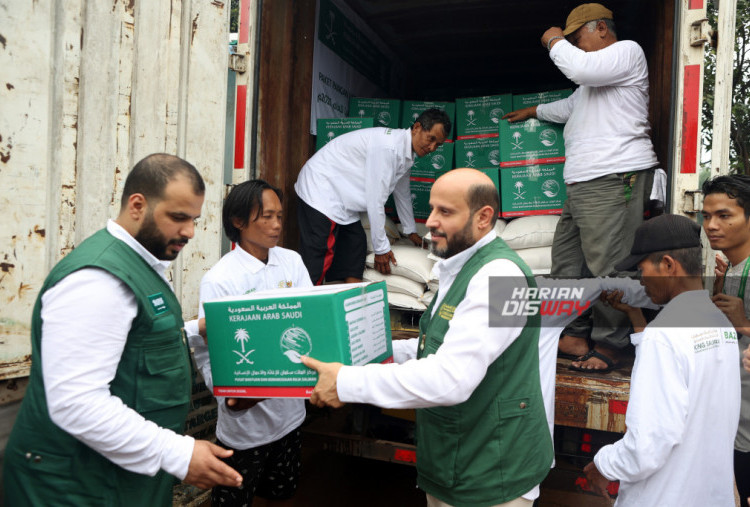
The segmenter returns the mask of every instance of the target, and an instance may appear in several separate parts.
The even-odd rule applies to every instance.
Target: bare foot
[[[584,356],[582,356],[583,361],[571,361],[571,369],[577,370],[598,371],[609,371],[619,366],[619,350],[600,345],[596,345],[594,349]]]
[[[574,356],[582,356],[588,352],[589,348],[587,340],[584,338],[568,335],[564,335],[559,339],[558,349],[561,353]]]

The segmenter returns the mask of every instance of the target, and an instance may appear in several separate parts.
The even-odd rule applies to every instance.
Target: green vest
[[[421,489],[444,502],[456,506],[488,506],[508,502],[526,493],[543,480],[549,471],[553,457],[553,449],[541,394],[538,351],[540,316],[528,316],[527,324],[518,338],[490,365],[484,378],[467,401],[454,406],[417,409],[416,426],[418,484]],[[419,359],[435,352],[441,347],[455,309],[464,298],[470,281],[480,268],[496,259],[509,259],[521,267],[530,288],[537,286],[528,266],[498,237],[477,251],[464,265],[433,316],[434,300],[420,321]]]
[[[54,267],[42,286],[33,311],[31,334],[32,360],[29,385],[5,451],[4,479],[5,505],[43,505],[109,506],[116,505],[172,505],[172,489],[176,479],[162,471],[153,477],[130,472],[113,463],[54,424],[48,414],[41,363],[42,295],[67,275],[83,268],[95,267],[106,270],[124,282],[134,293],[138,307],[110,391],[126,405],[158,425],[182,434],[190,402],[191,382],[191,367],[188,349],[184,335],[180,304],[169,286],[131,247],[102,229],[86,240]],[[95,329],[90,337],[92,347],[97,346]]]

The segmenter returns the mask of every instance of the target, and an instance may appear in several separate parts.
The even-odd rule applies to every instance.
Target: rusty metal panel
[[[195,239],[187,246],[172,271],[176,290],[187,318],[197,314],[198,286],[201,276],[220,256],[220,216],[224,143],[229,3],[217,0],[113,0],[109,2],[86,2],[82,0],[40,0],[33,2],[0,1],[0,68],[4,69],[0,95],[3,113],[0,117],[0,212],[4,218],[0,227],[0,380],[27,375],[30,364],[29,323],[35,299],[48,270],[77,244],[117,216],[124,177],[135,162],[150,152],[168,152],[184,157],[199,169],[207,184],[206,199]]]
[[[625,410],[629,397],[630,369],[618,370],[605,374],[573,372],[567,369],[567,364],[562,360],[558,360],[558,364],[555,397],[555,424],[565,426],[591,429],[621,433],[625,433]]]

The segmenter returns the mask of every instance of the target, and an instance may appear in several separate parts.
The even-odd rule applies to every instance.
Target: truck
[[[0,181],[2,185],[0,247],[0,416],[11,423],[23,396],[30,367],[30,317],[37,293],[52,266],[117,213],[125,175],[135,162],[151,152],[171,152],[195,164],[206,180],[206,199],[195,237],[173,264],[170,275],[187,320],[197,315],[199,279],[231,247],[221,232],[221,201],[233,184],[259,176],[285,191],[285,222],[281,245],[295,249],[298,235],[294,183],[300,168],[315,150],[315,119],[347,115],[346,99],[354,95],[451,101],[459,97],[552,90],[572,86],[550,61],[538,38],[548,26],[560,26],[579,0],[465,0],[381,2],[362,0],[115,0],[100,3],[81,0],[40,0],[33,2],[0,1],[0,57],[4,86],[0,86]],[[605,4],[614,11],[619,39],[634,39],[644,48],[650,70],[650,119],[657,156],[668,175],[667,211],[696,218],[700,208],[698,187],[704,51],[712,35],[706,17],[707,0],[610,0]],[[623,433],[628,390],[628,371],[605,376],[575,374],[562,368],[558,369],[556,424],[580,432],[581,445],[595,443],[598,432]],[[711,175],[727,168],[732,46],[736,1],[721,0]],[[328,430],[317,433],[333,448],[355,454],[413,464],[413,447]],[[217,412],[212,396],[197,382],[187,430],[198,437],[210,436]],[[415,315],[393,314],[397,335],[414,331]],[[238,27],[229,51],[231,25]]]

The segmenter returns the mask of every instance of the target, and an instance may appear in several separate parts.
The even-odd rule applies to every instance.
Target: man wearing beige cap
[[[635,41],[617,41],[612,12],[600,4],[591,3],[578,6],[568,16],[565,28],[551,27],[541,37],[542,45],[549,50],[552,61],[572,81],[580,86],[566,99],[514,111],[503,117],[512,122],[534,117],[551,122],[564,123],[566,158],[564,169],[567,197],[555,234],[552,255],[552,275],[572,277],[605,276],[613,274],[615,262],[626,254],[636,228],[641,224],[649,199],[658,162],[649,136],[648,105],[648,67],[643,51]],[[579,358],[571,364],[572,369],[607,371],[618,365],[619,350],[628,345],[628,322],[615,310],[596,304],[593,308],[593,330],[590,322],[578,321],[566,329],[560,342],[560,352]],[[590,334],[595,347],[590,350],[586,338]]]

